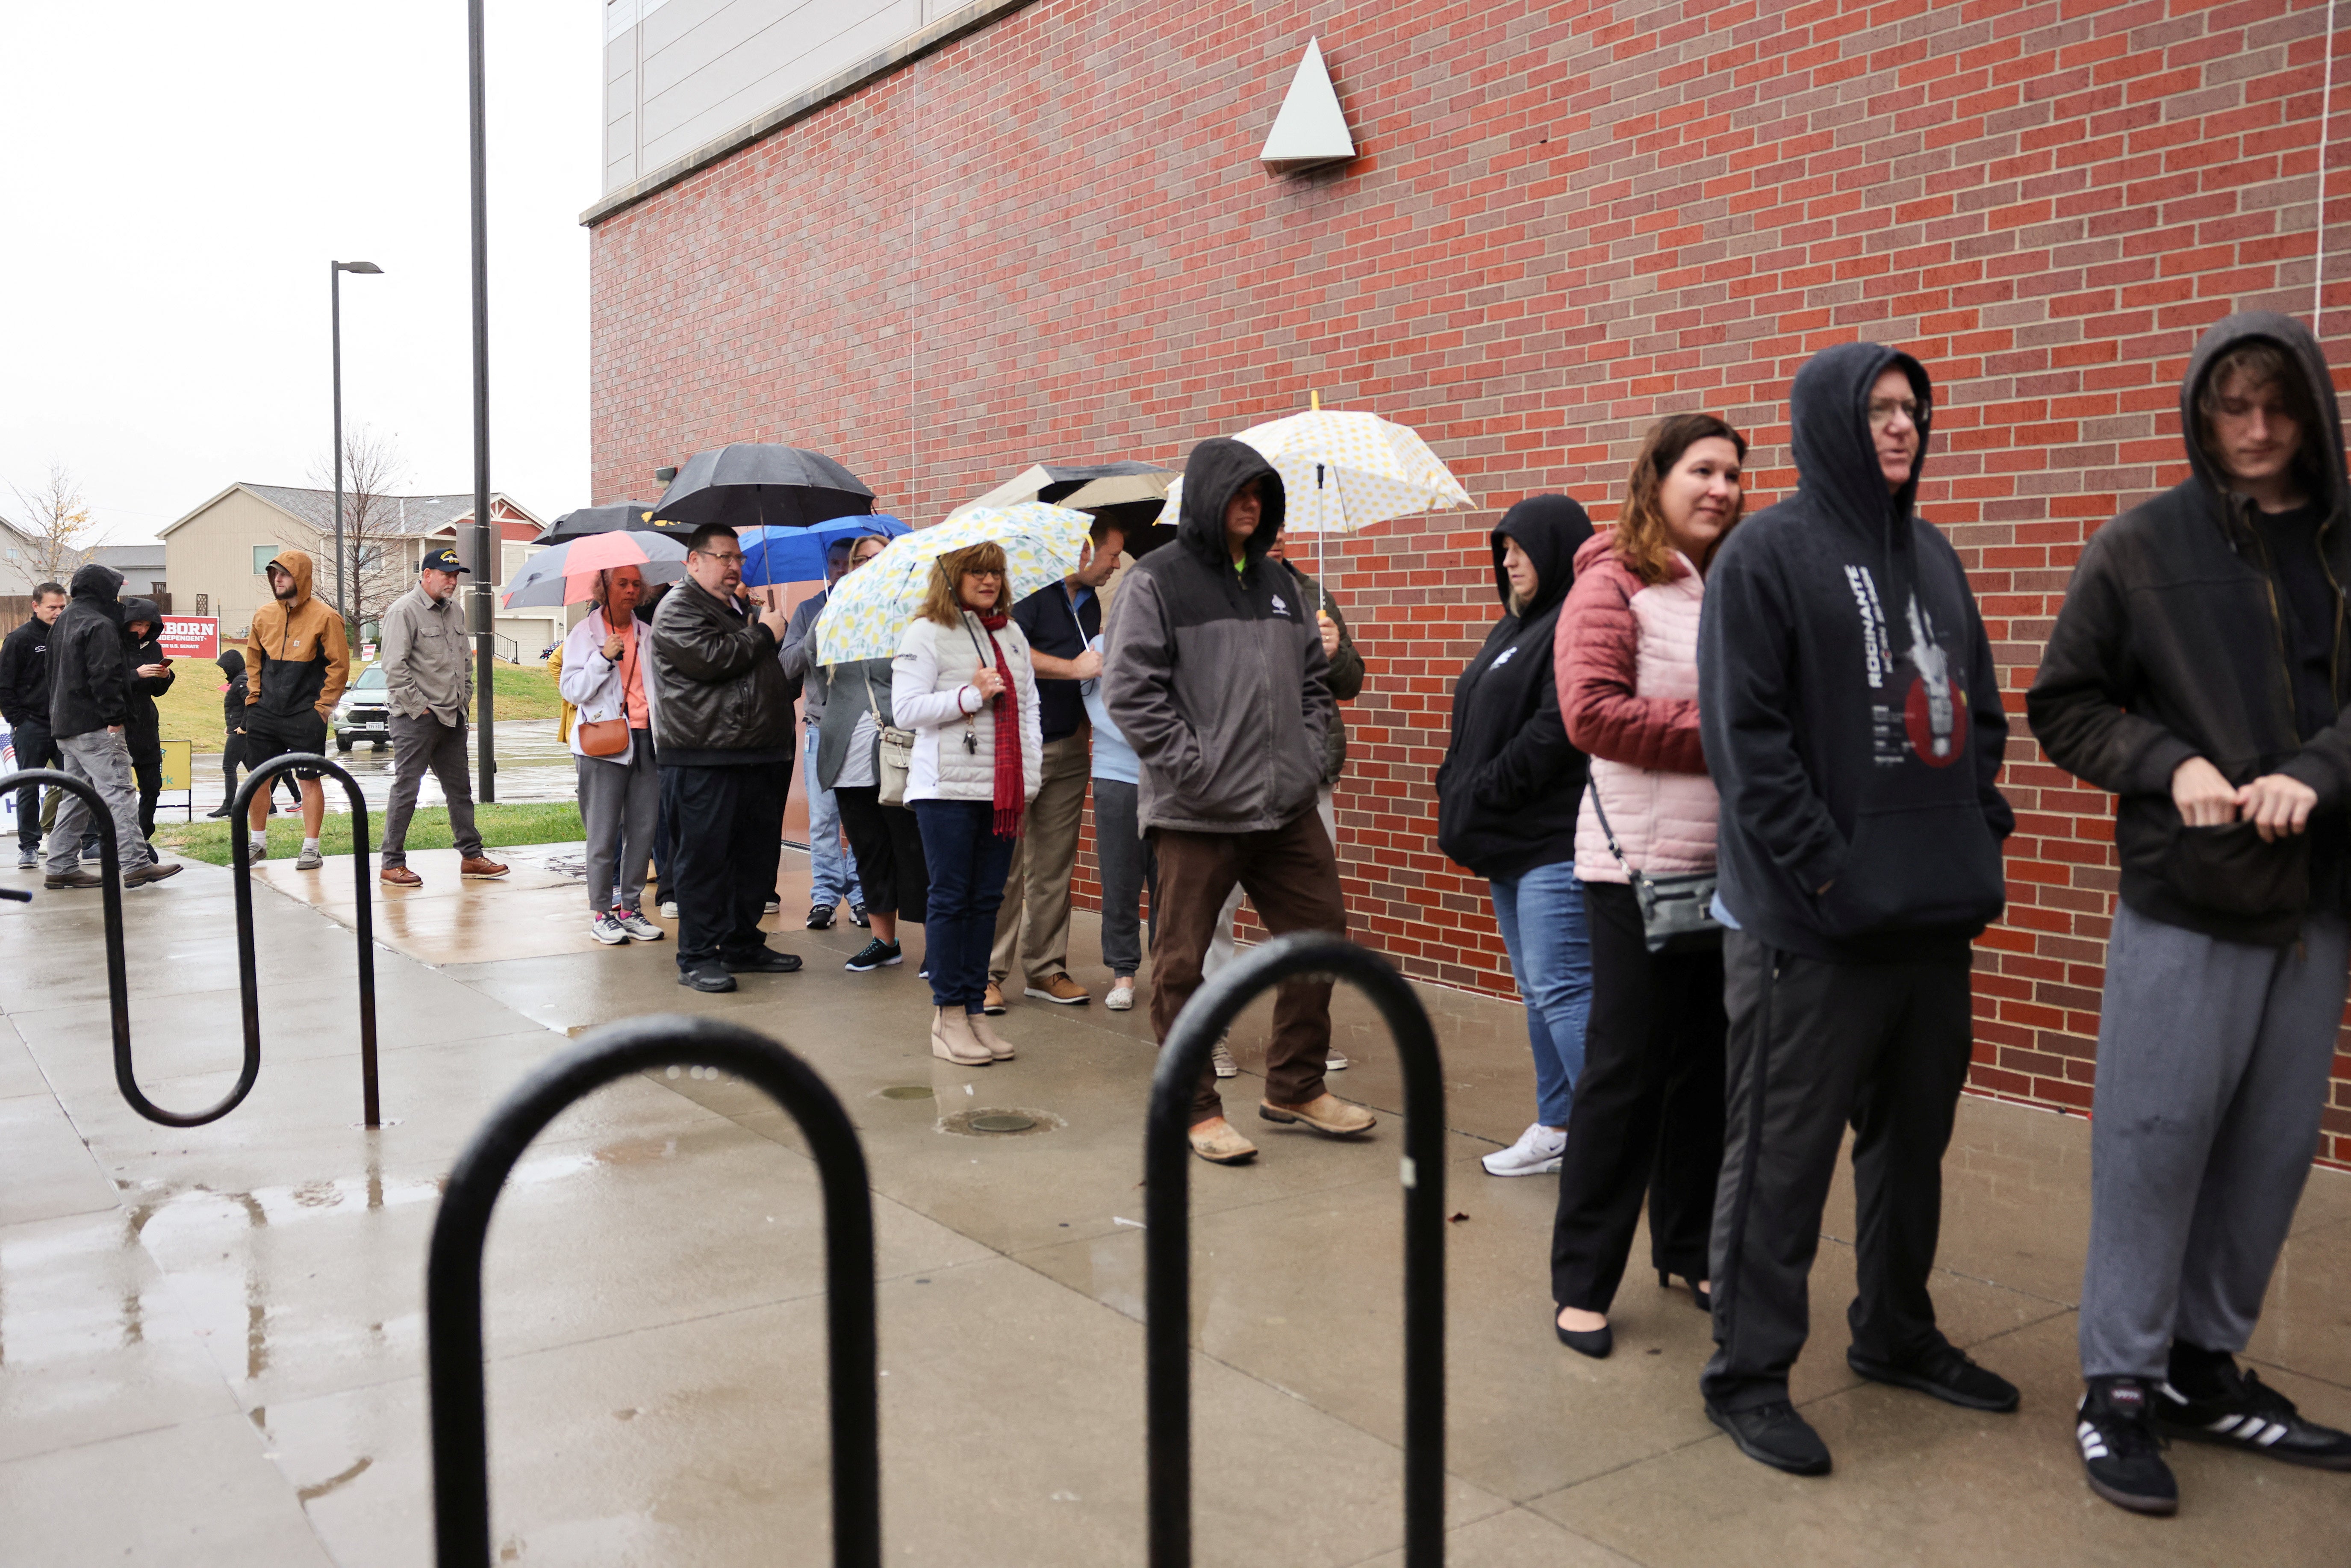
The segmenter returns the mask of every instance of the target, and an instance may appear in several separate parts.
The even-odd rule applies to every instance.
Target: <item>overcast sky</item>
[[[234,480],[304,486],[330,453],[329,260],[374,260],[387,275],[343,281],[344,413],[397,442],[412,493],[461,493],[472,487],[465,14],[464,0],[405,0],[396,5],[245,0],[230,5],[132,0],[90,5],[0,1],[0,515],[12,515],[54,460],[70,467],[110,539],[146,538]],[[588,501],[587,237],[576,217],[598,194],[601,7],[594,0],[489,0],[488,19],[492,484],[546,517]]]

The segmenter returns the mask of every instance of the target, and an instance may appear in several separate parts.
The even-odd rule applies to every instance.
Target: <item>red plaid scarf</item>
[[[1000,611],[982,612],[972,611],[989,634],[989,646],[1003,689],[989,702],[994,731],[994,766],[993,781],[994,836],[1000,838],[1019,837],[1026,800],[1018,693],[1005,655],[994,634],[1005,627],[1010,617]]]

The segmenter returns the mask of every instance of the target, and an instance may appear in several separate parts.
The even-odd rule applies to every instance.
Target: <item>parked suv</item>
[[[340,751],[350,752],[357,741],[367,740],[379,749],[388,745],[391,739],[385,672],[380,664],[370,664],[361,670],[339,702],[334,712],[335,744]]]

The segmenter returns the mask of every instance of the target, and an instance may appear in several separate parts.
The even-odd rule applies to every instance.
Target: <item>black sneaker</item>
[[[904,960],[900,944],[894,941],[885,942],[876,938],[872,940],[853,956],[845,962],[844,968],[850,972],[863,973],[883,967],[899,965]]]
[[[727,974],[762,973],[792,973],[802,968],[802,960],[797,956],[764,946],[739,957],[721,958],[721,964]]]
[[[692,968],[681,968],[677,983],[701,991],[715,993],[731,992],[737,989],[737,983],[727,970],[716,962],[707,962]]]
[[[2018,1407],[2021,1395],[2012,1384],[1974,1363],[1966,1354],[1946,1342],[1906,1363],[1879,1362],[1864,1356],[1856,1350],[1849,1350],[1846,1359],[1851,1369],[1864,1378],[1927,1394],[1958,1406],[1982,1411],[2011,1412]]]
[[[870,929],[870,917],[864,905],[861,903],[852,902],[850,911],[850,922],[858,927]]]
[[[2156,1427],[2168,1437],[2245,1449],[2293,1464],[2331,1470],[2351,1470],[2351,1435],[2303,1419],[2290,1399],[2230,1362],[2220,1375],[2222,1386],[2213,1398],[2192,1399],[2167,1381],[2159,1385],[2153,1405]]]
[[[2076,1436],[2090,1490],[2107,1500],[2133,1512],[2169,1517],[2178,1510],[2178,1490],[2175,1478],[2160,1453],[2165,1442],[2149,1419],[2147,1385],[2133,1377],[2093,1377],[2077,1408]]]
[[[806,922],[806,928],[820,931],[831,928],[834,919],[834,907],[831,905],[821,906],[811,905]]]
[[[1784,1399],[1740,1411],[1725,1410],[1708,1400],[1704,1406],[1708,1419],[1729,1435],[1741,1452],[1761,1463],[1791,1474],[1813,1476],[1828,1474],[1832,1468],[1831,1454],[1816,1432]]]

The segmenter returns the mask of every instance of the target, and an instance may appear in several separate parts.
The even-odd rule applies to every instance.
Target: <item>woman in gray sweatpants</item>
[[[598,607],[575,626],[563,645],[559,691],[579,710],[569,743],[575,756],[587,852],[587,888],[592,936],[601,944],[663,940],[664,933],[643,915],[642,899],[659,816],[659,786],[651,727],[653,683],[643,673],[646,627],[633,615],[643,587],[639,570],[632,565],[600,573],[595,590]],[[614,722],[625,724],[625,744],[607,750]]]

